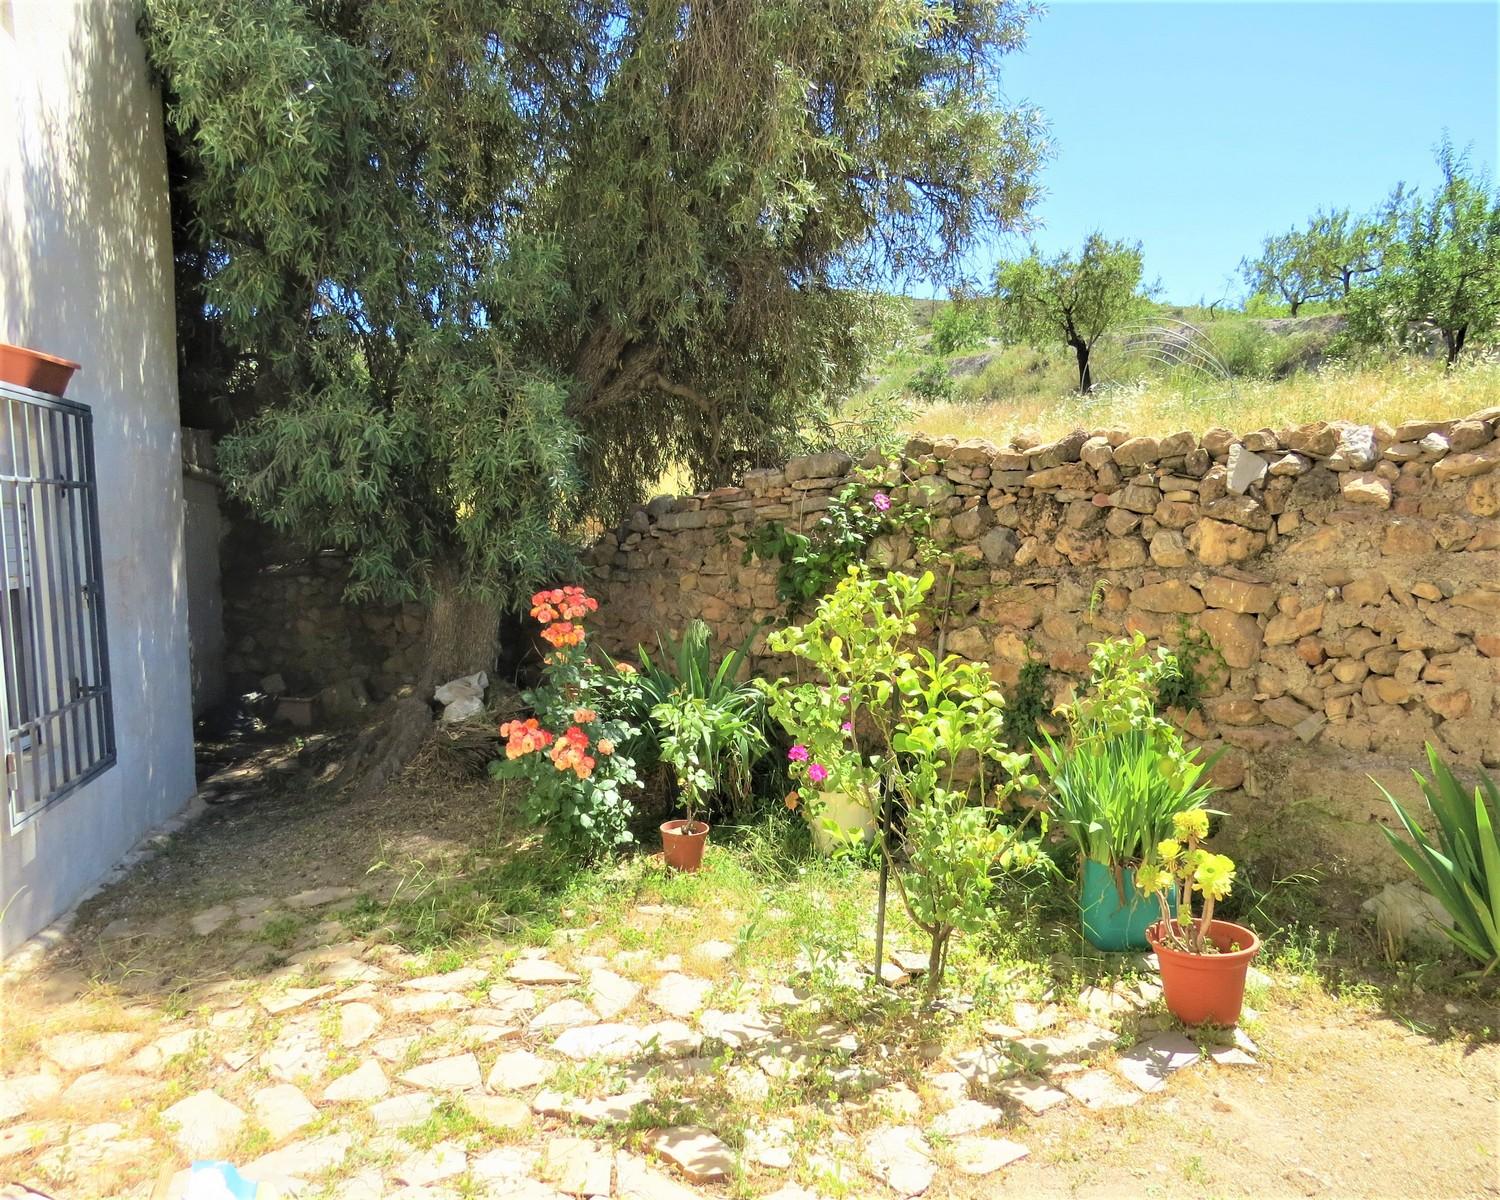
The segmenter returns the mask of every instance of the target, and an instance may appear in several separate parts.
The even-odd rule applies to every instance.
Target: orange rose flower
[[[585,634],[583,627],[566,620],[560,620],[544,628],[541,633],[542,638],[557,648],[581,645],[584,640]]]
[[[507,759],[514,759],[530,753],[544,749],[554,741],[554,735],[542,728],[537,718],[531,718],[525,721],[510,721],[501,725],[499,731],[502,737],[507,737],[506,753]]]
[[[554,744],[549,755],[555,767],[560,771],[572,770],[580,780],[589,777],[597,761],[586,753],[589,744],[587,735],[578,726],[570,726]]]

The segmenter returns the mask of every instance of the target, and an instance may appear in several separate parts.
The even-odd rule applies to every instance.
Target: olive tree
[[[1142,256],[1139,243],[1111,241],[1096,232],[1088,236],[1079,254],[1064,252],[1045,258],[1035,249],[1023,260],[999,264],[996,273],[997,312],[1002,330],[1014,338],[1040,346],[1061,342],[1076,354],[1080,393],[1089,394],[1093,386],[1089,357],[1098,339],[1142,311],[1148,298],[1142,288]]]
[[[352,597],[423,598],[433,605],[423,686],[493,662],[500,610],[562,570],[570,534],[586,519],[613,519],[671,466],[708,485],[787,449],[861,374],[874,291],[892,278],[954,279],[968,249],[1024,217],[1043,145],[1038,115],[997,101],[1000,61],[1022,41],[1028,6],[985,0],[939,11],[923,0],[852,0],[852,4],[599,0],[386,0],[378,5],[331,0],[146,0],[143,32],[163,85],[174,173],[179,272],[196,276],[182,291],[233,364],[218,379],[236,417],[220,457],[231,487],[260,516],[311,544],[340,547],[350,556]]]

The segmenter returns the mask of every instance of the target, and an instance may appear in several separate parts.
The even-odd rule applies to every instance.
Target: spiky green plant
[[[1052,817],[1069,834],[1082,856],[1112,867],[1129,865],[1142,860],[1159,840],[1170,836],[1175,814],[1203,807],[1215,789],[1203,779],[1206,764],[1163,744],[1150,731],[1136,730],[1109,737],[1081,739],[1065,748],[1044,732],[1044,744],[1032,747],[1052,784]]]
[[[628,714],[642,732],[630,749],[645,762],[667,762],[677,773],[690,809],[719,793],[740,809],[750,803],[752,771],[769,749],[765,731],[765,703],[761,691],[743,678],[748,675],[749,648],[754,634],[716,660],[710,627],[700,619],[692,620],[678,639],[658,637],[659,655],[653,656],[643,645],[636,648],[640,665],[628,690]],[[707,790],[689,786],[702,783],[705,770],[712,781]]]
[[[1439,900],[1456,925],[1443,931],[1470,957],[1481,965],[1480,975],[1488,975],[1500,965],[1500,845],[1495,826],[1495,812],[1500,809],[1500,790],[1488,774],[1481,772],[1471,800],[1430,742],[1426,748],[1432,779],[1412,771],[1425,798],[1435,827],[1436,843],[1387,788],[1372,779],[1394,809],[1410,840],[1389,829],[1383,830],[1391,844],[1426,889]]]

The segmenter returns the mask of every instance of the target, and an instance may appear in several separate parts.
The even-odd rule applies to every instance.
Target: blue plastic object
[[[231,1163],[220,1161],[203,1160],[192,1163],[184,1200],[256,1200],[259,1185],[255,1182],[244,1178]]]

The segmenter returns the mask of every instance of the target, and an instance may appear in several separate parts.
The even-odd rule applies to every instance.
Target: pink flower
[[[817,784],[821,783],[826,780],[828,776],[828,769],[819,763],[814,762],[810,764],[807,770],[808,778],[810,782]]]
[[[847,733],[852,732],[853,729],[852,722],[847,720],[842,723],[841,728],[843,732]]]
[[[892,502],[889,496],[883,492],[875,492],[872,498],[872,503],[876,510],[883,513],[889,510]]]
[[[791,747],[788,751],[788,760],[795,762],[802,762],[807,760],[809,756],[808,750],[805,745],[798,744]]]

